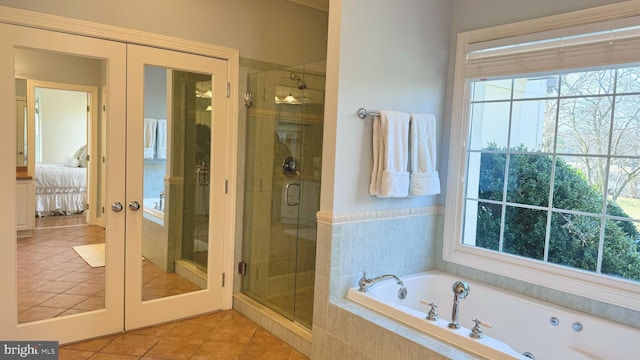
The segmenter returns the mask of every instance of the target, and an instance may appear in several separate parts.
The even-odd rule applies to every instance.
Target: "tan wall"
[[[231,1],[179,0],[112,0],[106,1],[82,0],[31,1],[17,0],[0,0],[0,5],[50,14],[104,24],[187,39],[240,50],[241,57],[288,65],[296,65],[325,59],[327,38],[327,13],[284,0],[235,0]]]

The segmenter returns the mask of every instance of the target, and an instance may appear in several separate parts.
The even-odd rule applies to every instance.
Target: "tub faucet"
[[[366,278],[366,272],[364,272],[358,283],[360,292],[367,292],[369,287],[381,280],[387,279],[391,278],[396,280],[396,283],[402,287],[404,287],[404,283],[398,276],[390,274],[380,276],[370,279]]]
[[[463,281],[455,281],[452,286],[452,290],[454,294],[451,322],[447,325],[451,329],[459,329],[460,327],[458,322],[459,304],[459,299],[465,299],[468,295],[470,291],[469,284]]]
[[[165,194],[165,192],[164,191],[160,191],[159,196],[159,202],[157,210],[162,211],[163,211],[163,202]]]

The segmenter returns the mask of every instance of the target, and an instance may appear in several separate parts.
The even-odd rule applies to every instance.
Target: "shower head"
[[[303,79],[299,78],[298,79],[298,89],[302,90],[307,88],[307,84],[306,83]]]
[[[467,297],[470,291],[470,288],[468,283],[464,281],[455,281],[452,286],[452,290],[457,298],[459,298],[463,299]]]

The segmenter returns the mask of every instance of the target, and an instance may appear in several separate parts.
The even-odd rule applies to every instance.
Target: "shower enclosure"
[[[295,322],[310,328],[312,321],[316,241],[316,213],[319,209],[325,78],[325,61],[300,66],[251,74],[248,77],[248,92],[244,98],[247,108],[245,186],[243,225],[243,259],[244,275],[242,283],[242,292]]]

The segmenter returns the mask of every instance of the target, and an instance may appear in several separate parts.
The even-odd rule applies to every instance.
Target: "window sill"
[[[449,262],[547,288],[636,311],[640,311],[640,284],[630,281],[547,263],[541,263],[537,261],[463,245],[460,245],[452,249],[443,249],[443,260]]]

